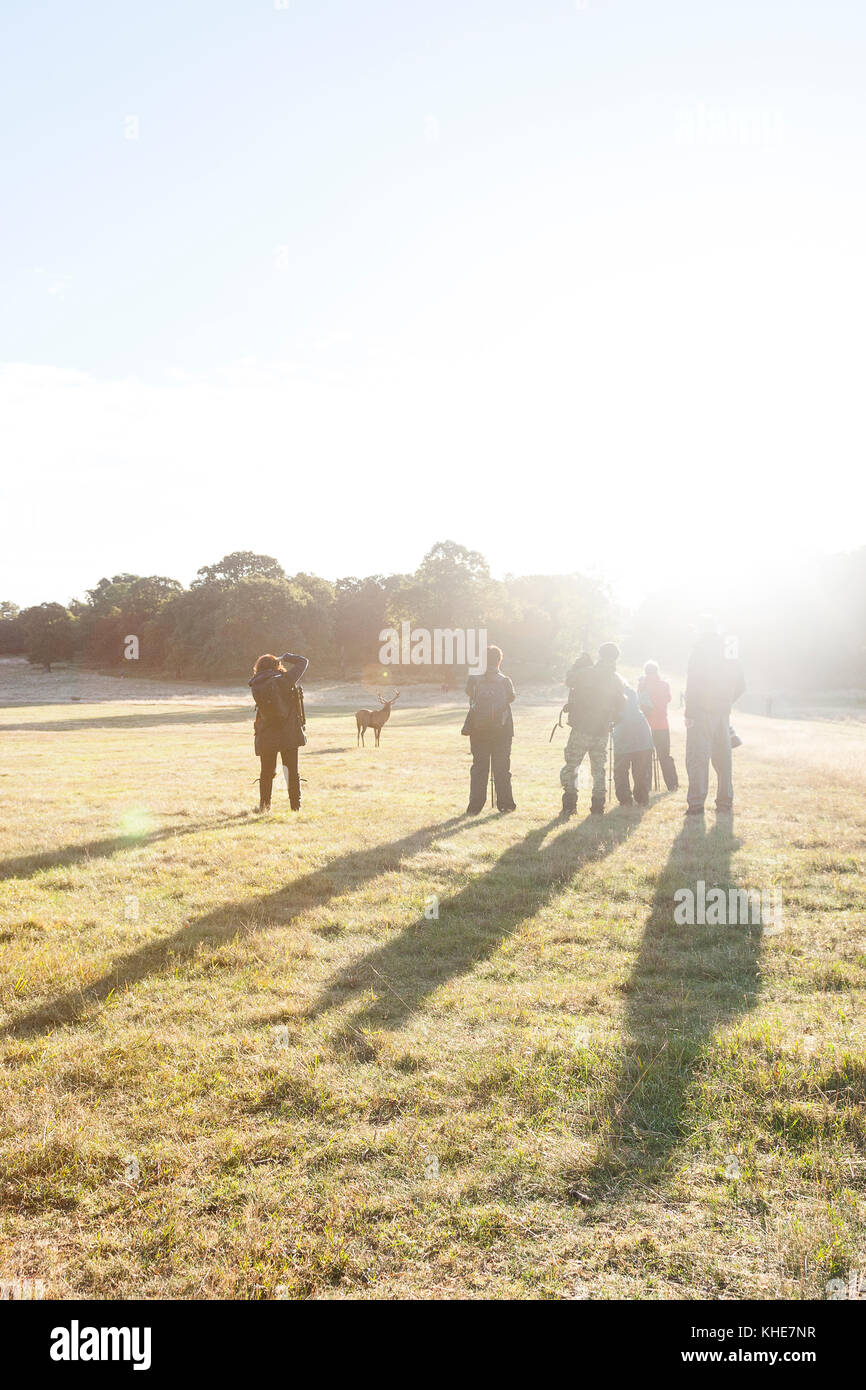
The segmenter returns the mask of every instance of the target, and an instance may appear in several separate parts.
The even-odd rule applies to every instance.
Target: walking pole
[[[654,791],[658,791],[660,786],[659,779],[659,761],[657,751],[654,746],[652,758],[652,783]]]

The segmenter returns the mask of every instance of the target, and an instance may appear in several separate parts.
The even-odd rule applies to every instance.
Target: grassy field
[[[823,1296],[828,1279],[866,1270],[866,883],[866,726],[739,717],[734,823],[684,821],[685,793],[654,795],[646,812],[615,810],[557,825],[562,739],[547,744],[554,709],[516,707],[515,815],[464,819],[469,763],[458,707],[396,708],[378,749],[356,750],[351,708],[311,707],[302,814],[291,816],[281,781],[271,816],[257,818],[248,702],[231,700],[35,705],[2,709],[0,945],[0,1278],[42,1278],[51,1296],[210,1298],[326,1297],[795,1298]],[[784,930],[675,926],[673,893],[697,882],[782,889]]]

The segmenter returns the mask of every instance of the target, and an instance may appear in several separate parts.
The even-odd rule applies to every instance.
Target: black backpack
[[[568,711],[568,722],[573,727],[578,727],[595,736],[606,734],[610,724],[617,721],[625,711],[626,703],[622,682],[613,670],[605,666],[598,664],[583,670],[569,692]]]
[[[471,725],[473,733],[493,732],[503,727],[506,721],[508,708],[508,690],[506,681],[500,677],[490,680],[479,680],[475,688],[472,704],[472,716]]]
[[[266,720],[272,722],[288,719],[292,711],[285,695],[291,695],[295,691],[284,692],[282,688],[282,682],[271,674],[267,679],[253,682],[251,688],[254,700],[258,710]]]
[[[567,680],[569,686],[568,699],[564,707],[567,711],[567,722],[570,727],[580,726],[582,720],[582,716],[585,712],[590,683],[589,674],[594,668],[590,666],[576,669],[572,668],[568,673]]]

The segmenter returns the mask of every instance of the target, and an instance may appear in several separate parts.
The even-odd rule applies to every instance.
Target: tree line
[[[0,602],[0,654],[22,654],[43,667],[70,660],[92,668],[201,679],[239,678],[257,654],[291,648],[307,655],[317,678],[385,680],[378,658],[381,632],[408,622],[413,629],[482,629],[507,652],[507,669],[519,679],[559,680],[577,652],[611,638],[619,642],[626,660],[638,664],[652,656],[670,670],[683,671],[700,619],[700,597],[690,585],[675,594],[650,596],[631,614],[617,607],[603,584],[580,574],[493,577],[483,555],[449,540],[434,544],[413,573],[346,577],[331,581],[303,572],[288,575],[276,558],[241,550],[200,568],[188,589],[171,577],[124,573],[101,579],[80,601],[44,603],[20,610],[12,601]],[[734,588],[725,603],[724,629],[736,635],[752,688],[806,690],[866,688],[866,553],[866,548],[809,564],[797,579],[738,599]],[[458,681],[461,670],[388,667],[395,679]]]
[[[96,669],[130,668],[180,678],[237,678],[261,651],[302,650],[318,677],[382,679],[378,661],[381,631],[409,622],[413,628],[487,628],[489,638],[508,649],[510,666],[524,675],[543,676],[568,664],[574,648],[602,641],[616,623],[615,608],[602,584],[579,575],[493,578],[482,554],[448,540],[435,544],[413,573],[340,578],[332,582],[304,572],[288,575],[274,557],[239,550],[199,569],[189,589],[173,578],[124,573],[101,579],[82,601],[44,603],[20,611],[13,602],[0,603],[0,654],[25,654],[32,663],[46,667],[71,660]],[[430,670],[390,668],[401,678],[431,679]],[[457,669],[442,673],[443,680],[458,678]]]

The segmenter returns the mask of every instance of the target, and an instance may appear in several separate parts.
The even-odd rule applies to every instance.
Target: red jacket
[[[667,709],[671,699],[671,692],[669,684],[656,675],[644,675],[638,681],[638,694],[642,709],[652,730],[657,731],[669,729]]]

